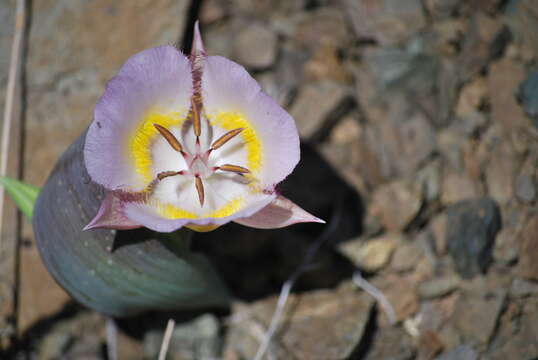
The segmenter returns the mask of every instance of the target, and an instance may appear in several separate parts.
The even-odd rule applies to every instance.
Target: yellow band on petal
[[[244,197],[239,197],[234,199],[233,199],[228,202],[220,208],[214,211],[213,211],[199,215],[192,213],[170,204],[158,205],[158,209],[160,214],[164,217],[170,219],[178,219],[182,218],[187,219],[214,218],[220,218],[232,215],[233,214],[241,209],[244,203]]]
[[[222,112],[214,116],[209,116],[210,125],[217,125],[229,131],[234,129],[241,128],[245,129],[240,134],[245,144],[247,151],[247,167],[253,174],[262,166],[262,146],[259,138],[255,130],[249,122],[244,117],[237,113],[231,112]]]
[[[165,115],[157,112],[150,112],[143,118],[143,120],[130,138],[129,146],[129,150],[134,161],[135,170],[141,177],[144,183],[148,184],[153,180],[152,167],[151,145],[158,133],[158,132],[154,125],[157,124],[167,128],[174,126],[179,126],[185,121],[185,117],[178,112],[170,113]]]

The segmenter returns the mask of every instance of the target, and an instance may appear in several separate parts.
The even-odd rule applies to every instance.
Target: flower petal
[[[196,225],[200,226],[213,225],[219,226],[239,218],[248,217],[265,207],[274,200],[275,194],[255,194],[250,197],[248,206],[241,210],[236,212],[231,215],[223,217],[207,217],[199,219],[190,219],[186,218],[174,219],[167,219],[162,216],[155,207],[139,202],[124,203],[124,207],[125,215],[134,221],[139,223],[148,228],[160,232],[171,232],[187,225]]]
[[[96,229],[96,228],[107,229],[115,229],[122,230],[138,228],[142,226],[126,217],[123,212],[120,199],[114,196],[113,192],[108,192],[103,200],[96,216],[85,226],[83,230]]]
[[[146,184],[135,170],[133,159],[129,158],[129,138],[141,124],[148,111],[155,110],[165,113],[174,113],[184,116],[188,113],[192,91],[192,80],[190,64],[187,58],[173,46],[163,46],[146,50],[131,57],[123,66],[116,77],[109,82],[105,91],[95,107],[94,120],[88,130],[84,152],[86,167],[93,180],[109,189],[128,188],[139,190]]]
[[[246,226],[263,229],[282,228],[293,224],[305,222],[310,222],[325,223],[325,221],[318,218],[305,211],[290,200],[283,196],[279,195],[268,205],[259,211],[249,217],[233,220],[237,223]]]
[[[239,113],[252,126],[261,143],[261,153],[260,160],[262,164],[258,176],[262,188],[271,189],[291,173],[298,162],[300,157],[299,138],[296,126],[292,117],[269,96],[263,92],[258,84],[247,72],[242,66],[225,58],[217,56],[208,56],[203,66],[202,85],[202,95],[205,111],[210,118],[224,112]]]

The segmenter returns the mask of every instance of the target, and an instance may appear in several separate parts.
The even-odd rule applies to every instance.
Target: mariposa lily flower
[[[159,232],[170,232],[185,226],[198,231],[207,231],[231,221],[255,228],[277,228],[300,222],[324,222],[277,193],[275,186],[293,171],[300,158],[298,133],[293,118],[264,92],[243,67],[223,57],[207,55],[196,23],[191,55],[187,57],[173,46],[163,46],[142,51],[129,59],[107,86],[94,111],[94,119],[87,132],[84,153],[86,167],[91,179],[105,187],[106,194],[98,213],[85,229],[98,228],[127,229],[143,226]]]

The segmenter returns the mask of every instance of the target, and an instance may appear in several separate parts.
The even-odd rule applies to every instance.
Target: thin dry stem
[[[16,5],[16,13],[14,33],[12,44],[9,70],[5,101],[4,115],[3,119],[2,138],[0,156],[0,175],[5,176],[7,172],[10,135],[13,118],[13,111],[16,101],[21,101],[16,96],[16,87],[21,67],[21,53],[23,48],[24,34],[26,26],[26,4],[25,0],[17,0]],[[4,188],[0,186],[0,234],[2,234],[3,224],[3,215],[4,199],[5,195]],[[0,240],[0,250],[2,245]]]
[[[396,315],[394,309],[388,300],[382,292],[362,277],[361,273],[358,270],[353,273],[353,282],[359,287],[365,291],[373,297],[381,306],[385,312],[387,316],[389,323],[393,326],[396,322]]]
[[[175,322],[173,319],[169,319],[167,325],[164,336],[159,353],[158,360],[165,360],[168,350],[172,335],[175,326]]]

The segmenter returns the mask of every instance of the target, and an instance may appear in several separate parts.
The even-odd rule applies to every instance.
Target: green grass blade
[[[6,177],[0,176],[0,185],[4,186],[6,191],[12,198],[18,207],[21,212],[30,220],[32,219],[35,203],[39,194],[40,188],[30,185],[24,183],[17,180]]]

